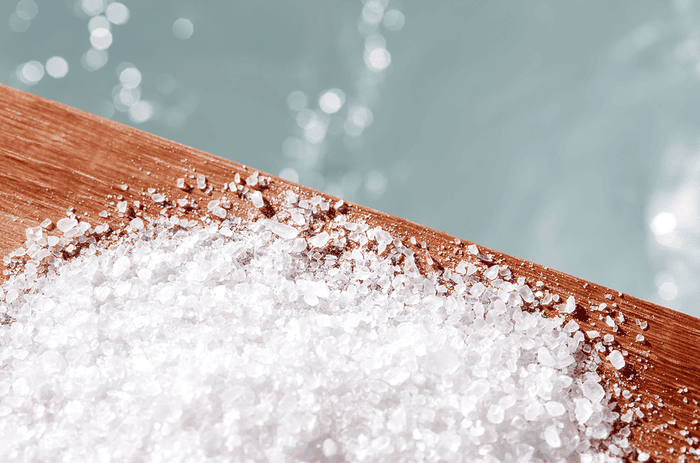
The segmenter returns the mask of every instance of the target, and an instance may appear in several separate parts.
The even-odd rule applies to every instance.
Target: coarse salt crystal
[[[322,247],[326,245],[330,238],[330,235],[326,232],[324,231],[312,237],[308,240],[309,244],[314,247]]]
[[[472,245],[467,246],[468,252],[473,255],[478,255],[479,253],[478,247],[476,245],[472,244]]]
[[[619,351],[615,350],[613,350],[608,356],[607,358],[614,367],[618,370],[622,369],[625,365],[625,361],[623,356]]]
[[[293,227],[276,221],[270,220],[266,220],[265,223],[268,228],[274,233],[282,238],[287,239],[294,239],[298,235],[298,231]]]
[[[130,227],[135,230],[138,230],[144,227],[144,223],[142,219],[140,218],[134,218],[134,219],[130,221]]]
[[[261,208],[264,206],[264,202],[261,191],[252,191],[254,192],[250,193],[250,198],[253,204],[256,208]]]
[[[207,183],[206,176],[202,174],[197,174],[196,180],[197,184],[197,188],[201,190],[205,190],[207,187]]]
[[[582,391],[585,396],[594,404],[598,404],[605,396],[605,391],[601,385],[597,382],[589,378],[582,385]]]
[[[246,185],[250,186],[254,186],[258,184],[258,177],[259,173],[257,171],[253,173],[253,174],[246,178]]]
[[[498,277],[499,267],[498,265],[494,265],[484,272],[484,276],[486,276],[489,280],[493,280]]]
[[[176,185],[179,189],[183,189],[183,191],[186,187],[184,178],[177,178],[176,181]]]
[[[68,218],[62,218],[56,224],[58,229],[65,234],[66,233],[78,226],[78,222],[76,219]]]
[[[123,214],[126,212],[128,204],[126,201],[121,201],[117,203],[116,208],[119,213]]]
[[[575,297],[571,296],[567,299],[564,311],[564,312],[569,313],[573,313],[576,307]]]

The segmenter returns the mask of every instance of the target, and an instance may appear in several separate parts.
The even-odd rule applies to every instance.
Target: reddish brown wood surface
[[[210,195],[216,196],[225,182],[231,182],[236,172],[247,178],[253,169],[153,135],[32,95],[0,85],[0,258],[23,245],[26,227],[37,225],[47,217],[56,223],[72,207],[94,225],[105,221],[96,215],[103,210],[114,210],[113,204],[121,197],[130,201],[142,199],[145,190],[152,187],[173,198],[184,193],[176,187],[176,178],[185,177],[191,186],[197,174],[204,174],[215,189]],[[584,330],[597,330],[602,334],[615,334],[615,348],[628,351],[627,367],[619,372],[604,361],[602,371],[608,390],[614,393],[616,385],[633,393],[630,398],[615,397],[623,412],[630,401],[643,410],[645,417],[635,422],[630,437],[633,447],[651,454],[651,461],[677,461],[691,449],[699,448],[700,425],[700,320],[617,292],[548,268],[479,246],[482,255],[492,257],[482,265],[507,264],[516,277],[524,276],[532,288],[542,281],[541,289],[560,295],[561,301],[573,294],[578,305],[575,315]],[[399,236],[408,246],[411,236],[419,243],[412,247],[419,256],[426,271],[454,268],[459,261],[468,258],[466,246],[471,243],[408,221],[358,205],[352,205],[350,215],[355,219],[381,226]],[[272,176],[270,187],[263,195],[271,199],[289,188],[308,197],[319,193]],[[604,321],[607,315],[619,320],[619,313],[626,317],[616,334]],[[233,208],[241,217],[259,212],[242,201]],[[195,187],[189,194],[195,198],[210,199]],[[145,212],[157,214],[160,210],[148,205]],[[646,331],[639,327],[637,320],[648,323]],[[555,303],[544,309],[555,315]],[[645,336],[645,342],[635,341],[638,334]],[[604,311],[590,310],[606,303]]]

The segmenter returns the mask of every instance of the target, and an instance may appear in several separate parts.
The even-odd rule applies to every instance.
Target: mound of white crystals
[[[233,219],[207,225],[175,219],[134,220],[126,238],[106,249],[93,243],[70,261],[55,259],[44,276],[34,268],[6,284],[0,310],[15,321],[0,327],[0,453],[6,462],[47,461],[240,462],[341,461],[492,462],[566,461],[585,462],[610,461],[629,446],[624,438],[611,436],[614,413],[592,362],[580,349],[585,339],[576,324],[522,310],[535,297],[527,286],[502,280],[492,271],[483,278],[473,265],[460,265],[461,274],[446,272],[454,291],[417,272],[412,252],[384,231],[348,222],[339,214],[330,230],[302,239],[295,227],[267,219],[251,223]],[[293,207],[294,224],[304,224],[313,206]],[[75,236],[88,229],[77,222],[60,224]],[[47,243],[41,229],[32,230],[34,243]]]

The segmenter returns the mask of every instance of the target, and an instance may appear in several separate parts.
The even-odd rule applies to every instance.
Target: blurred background
[[[0,3],[0,83],[10,85],[177,141],[336,195],[699,317],[700,227],[698,204],[700,173],[700,8],[690,1],[596,0],[562,2],[553,0],[495,0],[432,2],[413,0],[280,0],[257,2],[231,0],[188,1],[178,0],[6,0]]]

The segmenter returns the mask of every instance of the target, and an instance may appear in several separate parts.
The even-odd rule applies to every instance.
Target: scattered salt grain
[[[250,198],[253,204],[256,208],[262,208],[264,205],[264,201],[261,192],[256,190],[257,191],[253,191],[250,195]]]
[[[143,220],[140,218],[134,218],[134,219],[130,221],[130,227],[135,230],[140,230],[142,227],[143,229],[144,224]]]
[[[582,391],[586,398],[587,398],[594,404],[598,404],[605,396],[605,391],[599,383],[589,378],[590,379],[586,379],[582,385]]]
[[[206,176],[202,174],[197,174],[196,180],[197,184],[197,188],[201,190],[206,190],[207,186],[207,183]]]
[[[637,460],[640,462],[645,462],[649,460],[650,456],[651,455],[645,452],[640,452],[637,457]]]
[[[473,245],[469,245],[467,248],[470,254],[474,255],[478,255],[479,253],[478,247],[476,245],[472,244]]]
[[[73,229],[77,226],[78,226],[78,222],[76,219],[68,218],[62,218],[56,224],[58,229],[63,233],[67,233]]]
[[[266,220],[266,225],[271,231],[282,238],[287,239],[294,239],[298,235],[298,231],[294,227],[271,220]]]
[[[246,178],[246,185],[251,186],[256,186],[258,183],[258,177],[259,173],[257,171],[253,173],[253,174]]]
[[[571,296],[567,299],[566,304],[564,311],[566,313],[573,313],[576,307],[575,297]]]
[[[117,211],[121,214],[123,214],[126,212],[128,204],[126,201],[120,201],[122,202],[118,202],[116,206]]]
[[[613,350],[608,356],[607,358],[610,363],[618,370],[622,369],[625,365],[625,361],[623,356],[619,351],[615,350]]]
[[[325,246],[331,236],[328,233],[324,231],[312,237],[308,240],[309,244],[314,247],[321,247]]]
[[[184,178],[177,178],[176,180],[176,184],[177,188],[182,189],[186,189],[185,180]]]

